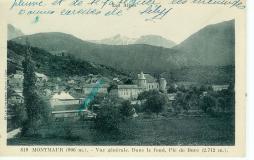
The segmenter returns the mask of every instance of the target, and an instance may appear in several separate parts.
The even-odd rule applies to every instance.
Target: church
[[[120,98],[127,99],[136,99],[141,92],[152,90],[159,90],[165,92],[166,92],[166,87],[167,83],[165,79],[165,78],[156,79],[152,76],[149,74],[145,74],[142,72],[137,76],[137,80],[135,80],[136,84],[132,85],[117,85],[117,88],[111,90],[110,94],[116,96]]]

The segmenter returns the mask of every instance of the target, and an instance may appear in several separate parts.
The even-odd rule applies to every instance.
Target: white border
[[[217,157],[209,158],[203,158],[205,157],[200,158],[196,157],[197,158],[167,157],[157,157],[155,158],[159,160],[171,159],[182,160],[201,160],[205,159],[212,160],[222,160],[226,159],[231,160],[250,160],[254,159],[254,124],[253,126],[254,120],[254,87],[254,1],[252,0],[248,0],[247,5],[248,3],[247,14],[247,66],[247,108],[246,112],[247,128],[247,141],[246,139],[247,148],[246,157],[238,158],[221,158]],[[29,159],[36,160],[40,160],[45,159],[43,158],[58,160],[70,160],[70,157],[44,157],[44,158],[40,157],[0,157],[1,160],[15,160],[13,159],[25,160]],[[113,157],[115,158],[109,157],[91,158],[78,158],[74,158],[73,156],[73,159],[92,160],[98,160],[102,159],[109,160],[124,159],[122,160],[138,159],[149,160],[156,159],[154,158],[147,158],[149,157],[143,158],[137,158],[131,157],[125,158]]]

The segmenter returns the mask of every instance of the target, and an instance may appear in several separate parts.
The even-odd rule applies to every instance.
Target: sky
[[[204,5],[206,6],[194,5],[185,5],[183,6],[173,6],[173,8],[162,20],[150,21],[145,21],[146,17],[144,15],[140,15],[139,12],[142,8],[138,7],[127,12],[126,12],[121,16],[84,15],[78,16],[45,15],[39,15],[39,20],[36,24],[34,22],[36,15],[16,15],[20,8],[18,7],[8,11],[8,22],[20,30],[25,34],[32,34],[42,32],[62,32],[71,34],[84,40],[99,40],[105,38],[111,37],[118,34],[131,38],[137,38],[144,35],[159,35],[164,37],[177,43],[181,42],[197,31],[210,24],[214,24],[233,19],[237,15],[242,13],[243,11],[239,9],[219,6],[212,6]],[[63,8],[59,8],[61,11]]]

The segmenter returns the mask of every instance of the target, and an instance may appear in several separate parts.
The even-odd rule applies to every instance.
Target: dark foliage
[[[107,134],[117,134],[119,131],[119,125],[122,119],[120,112],[119,106],[120,104],[117,99],[109,98],[102,103],[102,106],[97,115],[94,122],[95,125],[95,129],[100,133]]]
[[[124,78],[123,83],[129,85],[134,84],[133,80],[128,78],[126,79],[125,80]]]
[[[30,48],[32,52],[31,57],[31,59],[35,65],[35,70],[39,72],[44,73],[49,76],[54,76],[62,77],[71,76],[75,75],[82,76],[90,74],[101,74],[105,76],[112,76],[116,75],[125,76],[124,73],[118,71],[109,67],[101,65],[95,65],[83,60],[78,59],[71,56],[59,56],[53,55],[46,51],[35,47]],[[12,41],[8,41],[8,50],[11,52],[8,52],[8,58],[13,59],[18,62],[16,62],[16,68],[19,63],[19,59],[20,59],[25,56],[26,48],[26,46],[18,44]],[[17,56],[22,57],[18,59],[14,58]],[[14,65],[9,64],[8,68],[12,66]],[[13,70],[12,67],[10,73]],[[21,67],[20,65],[19,68]]]
[[[167,89],[168,93],[173,93],[177,92],[177,90],[173,85],[169,85],[168,90]]]
[[[165,105],[167,101],[165,96],[162,94],[158,92],[154,91],[153,93],[155,94],[152,94],[147,98],[145,103],[144,110],[149,113],[156,113],[158,117],[158,114],[164,110],[164,105]]]
[[[214,98],[215,97],[209,96],[211,95],[207,95],[203,97],[202,96],[201,102],[201,106],[202,110],[206,113],[212,112],[212,108],[214,108],[216,104],[216,102]]]
[[[24,105],[26,109],[27,114],[27,118],[24,123],[22,129],[24,135],[34,135],[38,134],[38,130],[40,126],[49,120],[49,105],[47,105],[45,101],[40,98],[37,92],[36,82],[35,71],[34,63],[32,61],[30,48],[27,48],[26,55],[25,53],[25,58],[22,64],[23,66],[24,79],[23,82],[23,87]]]
[[[120,109],[120,111],[121,115],[125,118],[131,117],[134,113],[134,109],[133,106],[132,106],[130,101],[129,100],[125,100],[127,101],[122,102]]]
[[[13,116],[10,120],[12,122],[8,124],[12,125],[7,127],[9,128],[17,128],[22,127],[23,124],[27,118],[26,108],[25,108],[24,104],[12,104],[8,105],[8,107],[11,111]]]
[[[139,94],[137,99],[139,100],[143,100],[151,98],[149,97],[152,96],[156,94],[159,94],[159,92],[155,90],[151,90],[149,91],[145,91]]]

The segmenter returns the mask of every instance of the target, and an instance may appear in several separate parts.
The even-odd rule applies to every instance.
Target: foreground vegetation
[[[201,116],[178,116],[168,115],[168,117],[159,115],[159,117],[155,116],[141,115],[139,117],[126,122],[122,122],[120,125],[120,131],[117,135],[109,134],[110,135],[98,133],[93,126],[93,121],[81,122],[70,122],[63,127],[58,124],[52,124],[52,129],[47,129],[47,127],[42,128],[40,132],[42,136],[38,137],[18,137],[8,140],[8,145],[67,145],[65,144],[72,145],[234,145],[234,116],[226,115],[218,117],[213,117],[205,115]]]

